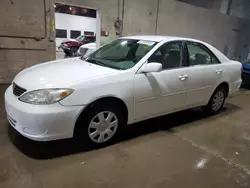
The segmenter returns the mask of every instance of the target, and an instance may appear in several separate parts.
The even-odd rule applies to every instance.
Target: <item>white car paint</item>
[[[124,37],[121,39],[132,39],[158,42],[136,65],[129,69],[125,70],[118,70],[89,63],[78,58],[71,58],[62,60],[58,60],[34,66],[27,69],[21,72],[14,78],[13,82],[29,91],[48,88],[69,88],[74,90],[73,93],[59,102],[48,105],[33,105],[22,102],[13,94],[12,85],[5,91],[5,104],[9,122],[19,132],[26,137],[34,140],[45,141],[72,137],[74,130],[76,120],[84,109],[90,104],[98,99],[109,97],[115,97],[122,100],[125,104],[128,111],[128,124],[174,112],[190,108],[207,104],[212,94],[219,84],[224,82],[228,84],[229,88],[229,94],[236,92],[239,88],[241,84],[241,64],[235,61],[231,61],[215,48],[210,45],[203,42],[192,39],[174,37],[156,36],[134,36],[130,37]],[[165,70],[158,72],[145,73],[142,71],[147,63],[147,59],[161,46],[165,43],[178,40],[191,41],[201,43],[211,50],[217,57],[222,64],[194,66]]]
[[[96,50],[96,43],[87,43],[89,44],[85,44],[81,46],[80,47],[78,50],[77,54],[80,55],[86,56],[90,54],[91,53]]]

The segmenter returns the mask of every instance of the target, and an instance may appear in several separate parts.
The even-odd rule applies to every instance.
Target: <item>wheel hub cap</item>
[[[113,137],[118,127],[118,119],[116,115],[112,112],[108,111],[104,111],[97,114],[91,121],[88,128],[88,134],[91,140],[97,143],[102,143],[107,141]]]
[[[223,105],[224,99],[225,97],[223,92],[222,91],[218,91],[215,95],[213,99],[212,106],[213,111],[218,111],[221,107]]]

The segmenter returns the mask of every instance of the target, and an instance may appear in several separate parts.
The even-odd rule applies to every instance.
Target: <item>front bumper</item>
[[[59,47],[60,48],[61,48],[66,52],[70,52],[70,47],[66,46],[65,46],[61,44]]]
[[[69,138],[73,136],[75,122],[81,111],[83,107],[81,106],[64,106],[59,103],[55,103],[50,105],[34,105],[25,103],[18,100],[18,97],[15,96],[12,91],[12,85],[5,91],[5,106],[8,120],[14,129],[24,136],[30,139],[37,141],[48,141],[66,138]]]

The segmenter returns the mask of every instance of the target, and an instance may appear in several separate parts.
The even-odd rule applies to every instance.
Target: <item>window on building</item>
[[[86,31],[84,31],[84,35],[94,35],[94,32]]]
[[[56,38],[67,38],[67,30],[60,29],[56,29]]]
[[[74,39],[80,36],[81,35],[81,31],[71,30],[70,33],[72,39]]]

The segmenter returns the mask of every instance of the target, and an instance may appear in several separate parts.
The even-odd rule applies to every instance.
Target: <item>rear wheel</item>
[[[75,131],[75,136],[80,140],[85,142],[85,144],[93,146],[101,146],[108,145],[115,142],[121,133],[124,127],[125,127],[125,123],[124,118],[120,109],[118,106],[109,104],[104,102],[91,106],[84,115],[80,117],[77,123]]]
[[[203,109],[206,113],[210,115],[214,115],[218,113],[219,113],[219,112],[222,108],[224,104],[226,98],[227,92],[226,94],[226,89],[224,87],[220,87],[216,89],[213,94],[209,101],[209,102],[205,107],[204,105]]]

